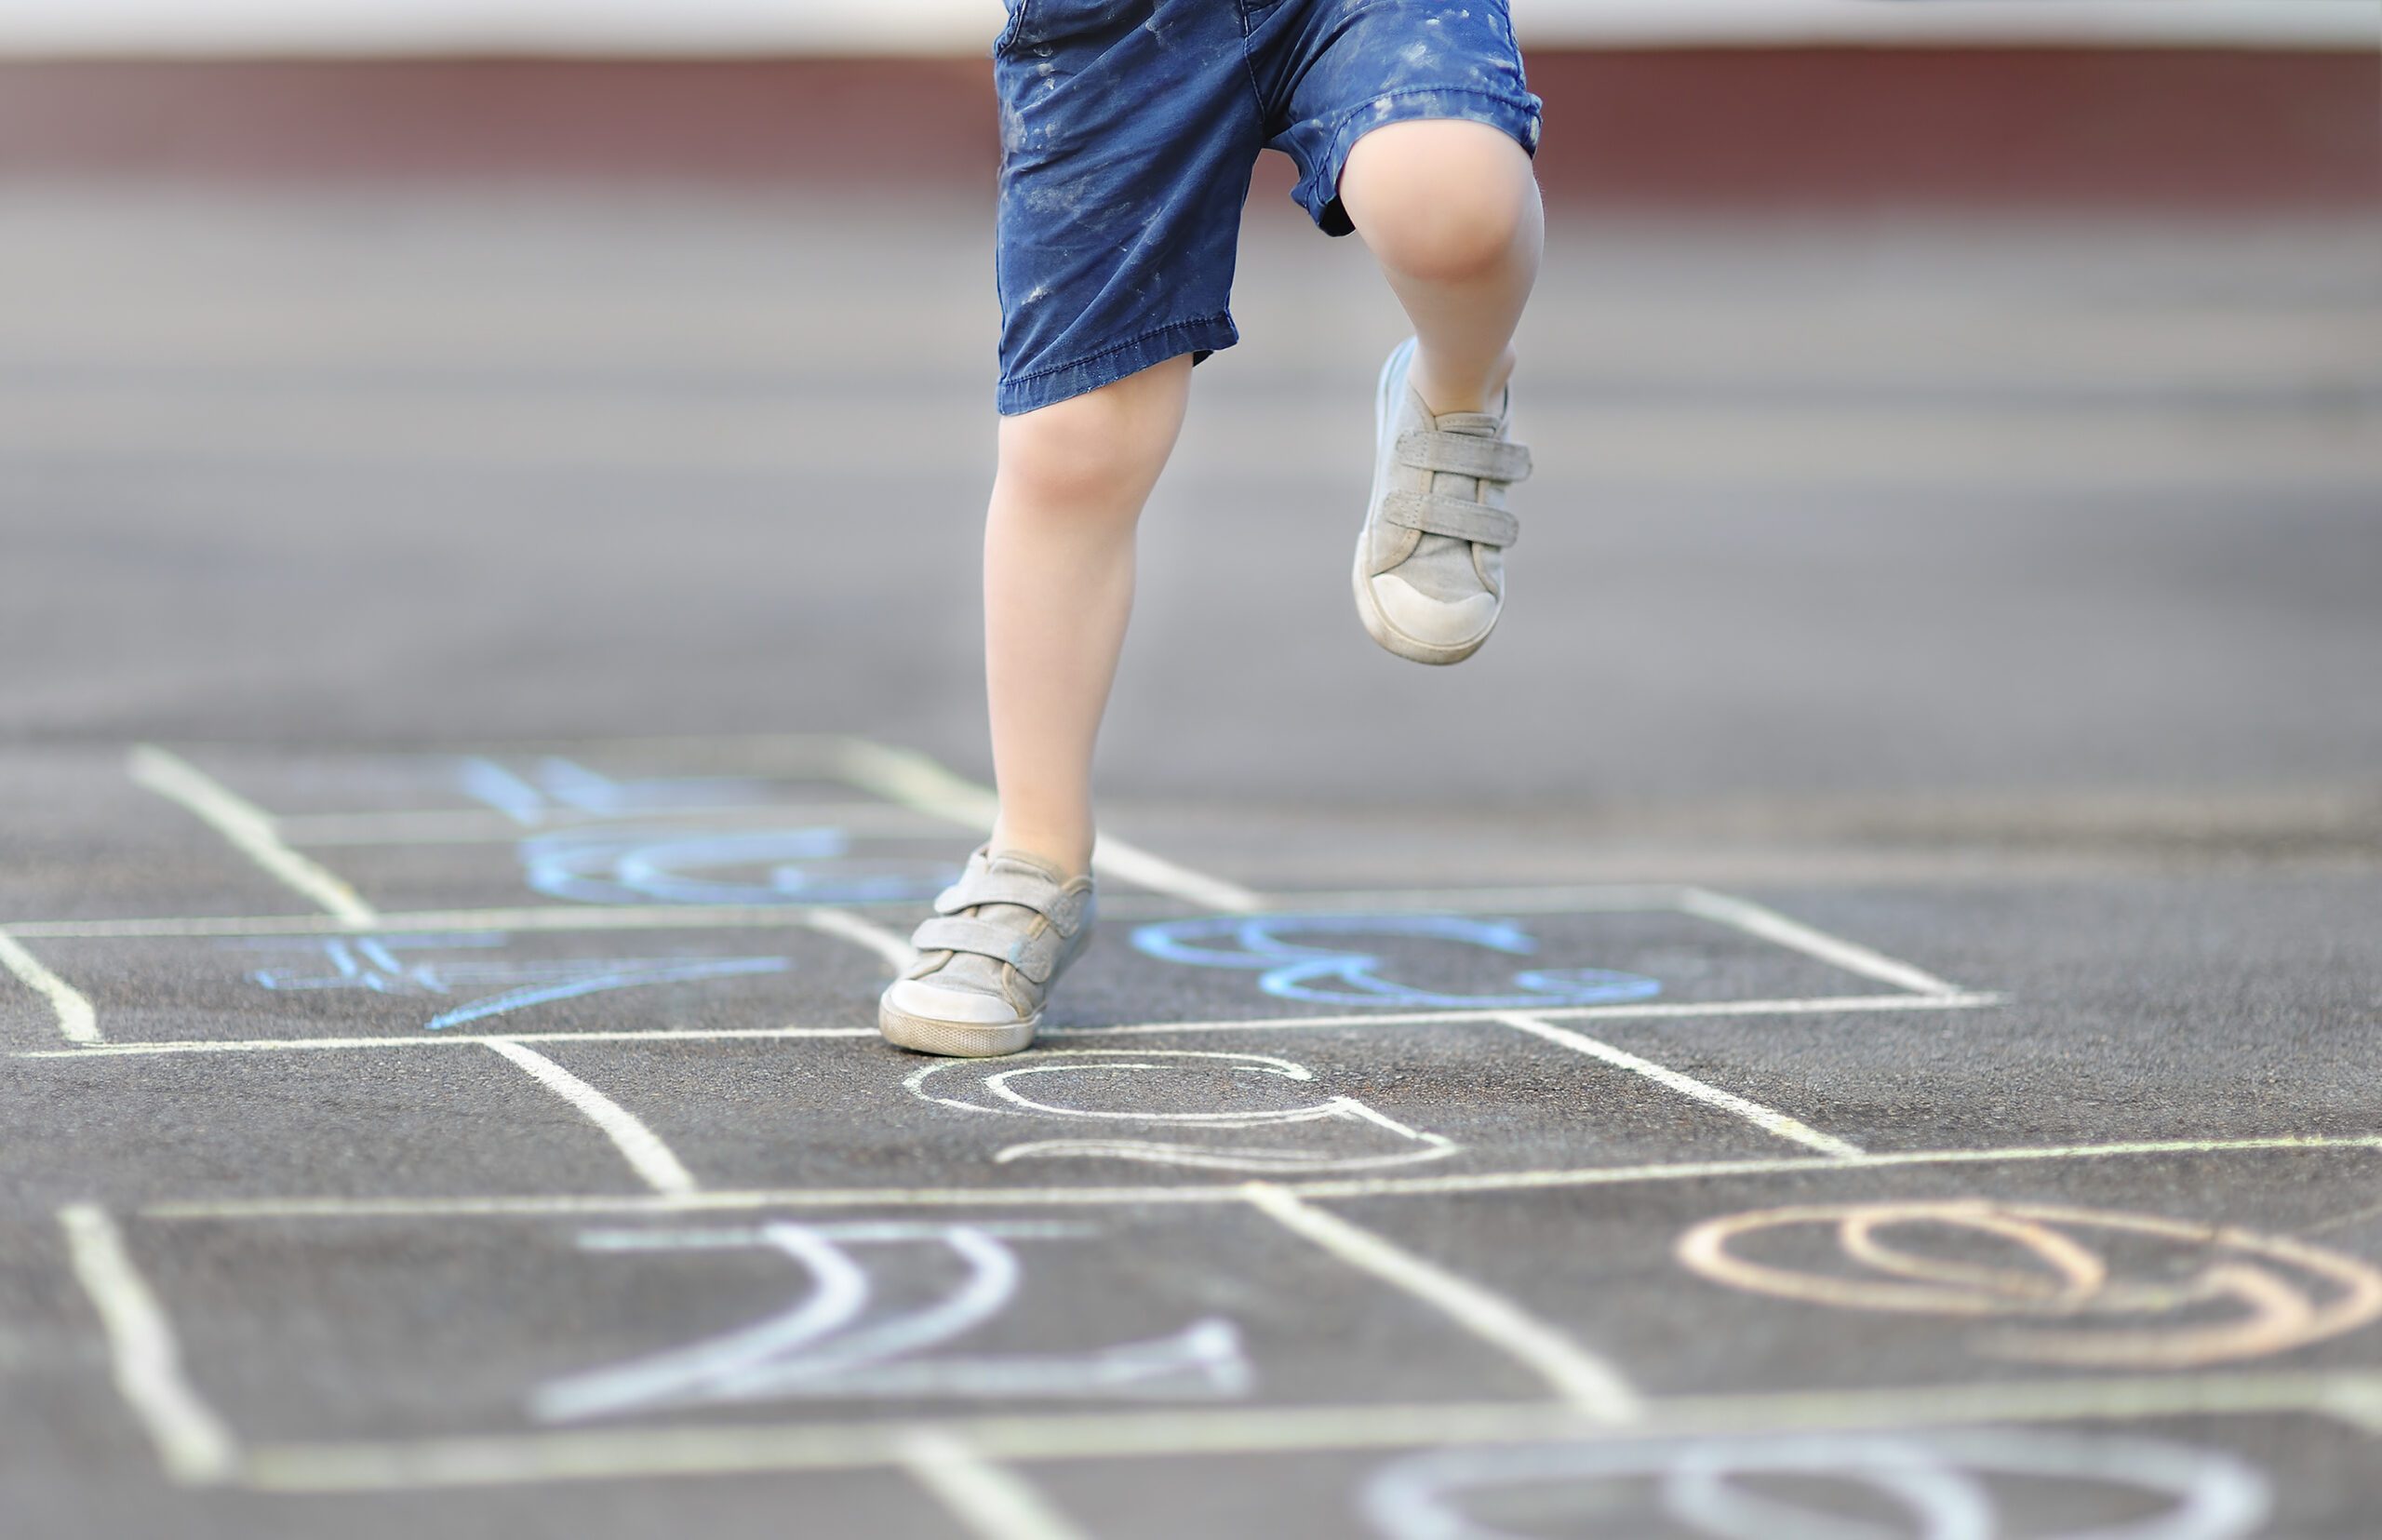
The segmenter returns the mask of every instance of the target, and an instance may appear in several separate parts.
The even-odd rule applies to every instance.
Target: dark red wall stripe
[[[2362,54],[2225,50],[1751,48],[1540,52],[1531,59],[1533,84],[1549,102],[1541,177],[1558,199],[1639,205],[1894,203],[2271,207],[2382,205],[2382,62]],[[594,61],[463,60],[422,61],[0,62],[0,175],[190,179],[584,178],[697,180],[729,183],[986,185],[996,155],[988,67],[981,60]]]

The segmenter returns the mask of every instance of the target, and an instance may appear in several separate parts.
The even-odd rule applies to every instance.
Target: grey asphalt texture
[[[60,186],[0,192],[0,929],[87,1006],[101,1046],[74,1048],[50,998],[0,973],[0,1497],[12,1536],[783,1535],[1129,1540],[1200,1536],[2364,1537],[2382,1517],[2382,221],[1559,216],[1526,345],[1517,434],[1536,451],[1507,622],[1477,661],[1425,672],[1373,650],[1348,612],[1345,565],[1365,484],[1370,378],[1398,323],[1360,249],[1257,208],[1243,246],[1242,345],[1201,368],[1191,426],[1145,526],[1141,608],[1103,752],[1108,829],[1290,919],[1228,921],[1183,882],[1107,883],[1108,919],[1024,1059],[933,1067],[869,1034],[887,958],[814,906],[904,934],[972,834],[850,743],[886,744],[985,781],[972,570],[991,446],[988,211],[970,203],[564,189],[216,193]],[[136,743],[165,746],[378,911],[343,928],[194,811],[129,774]],[[476,1038],[514,1038],[649,1132],[697,1189],[674,1201],[590,1113]],[[174,1480],[159,1451],[197,1416],[219,1457]]]

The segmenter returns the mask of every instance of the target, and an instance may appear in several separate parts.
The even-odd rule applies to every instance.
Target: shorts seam
[[[989,51],[992,59],[1000,60],[1016,47],[1022,31],[1027,22],[1034,0],[1018,0],[1007,17],[1005,26],[996,37]]]
[[[1264,91],[1257,71],[1252,50],[1254,29],[1247,8],[1239,8],[1242,37],[1242,60],[1245,77],[1249,84],[1253,119],[1259,126],[1259,133],[1263,134],[1267,113]]]
[[[1230,324],[1229,311],[1220,311],[1210,315],[1169,322],[1087,355],[1059,364],[1043,367],[1029,373],[1007,378],[1001,382],[1003,386],[1023,386],[1052,375],[1094,365],[1114,355],[1131,351],[1152,340],[1171,331],[1222,323]]]

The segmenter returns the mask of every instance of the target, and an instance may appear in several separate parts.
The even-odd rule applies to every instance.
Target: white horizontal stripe
[[[2302,1412],[2333,1417],[2371,1434],[2382,1398],[2382,1373],[2355,1370],[1984,1381],[1894,1388],[1681,1396],[1649,1400],[1645,1421],[1615,1426],[1539,1401],[1132,1410],[970,1418],[937,1425],[985,1456],[1010,1462],[1270,1454],[1784,1430],[1800,1431]],[[249,1451],[249,1486],[274,1492],[358,1492],[742,1472],[885,1468],[904,1464],[914,1426],[892,1421],[662,1427],[397,1441],[261,1445]]]
[[[63,1059],[186,1053],[300,1051],[479,1044],[490,1041],[689,1041],[776,1038],[873,1038],[874,1027],[784,1027],[666,1030],[642,1029],[494,1035],[458,1035],[426,1032],[416,1035],[216,1040],[192,1039],[108,1043],[79,1049],[20,1051],[11,1056],[25,1059]],[[2000,996],[1920,997],[1893,995],[1805,999],[1774,999],[1645,1006],[1581,1007],[1533,1011],[1537,1019],[1676,1019],[1981,1008],[2003,1003]],[[1081,1038],[1123,1036],[1419,1024],[1462,1024],[1499,1022],[1505,1013],[1494,1010],[1340,1016],[1286,1017],[1043,1030],[1042,1038]]]
[[[665,905],[557,906],[383,913],[355,920],[334,916],[199,917],[52,921],[11,921],[7,928],[18,936],[92,939],[418,933],[474,930],[515,932],[555,932],[652,930],[793,928],[813,926],[811,907],[789,905]],[[839,905],[917,910],[920,904]]]
[[[1549,1008],[1531,1012],[1546,1020],[1653,1020],[1770,1015],[1827,1014],[1908,1011],[1973,1009],[2003,1005],[2005,998],[1995,993],[1969,993],[1947,996],[1925,996],[1902,994]],[[1497,1020],[1503,1012],[1489,1009],[1139,1024],[1108,1027],[1045,1028],[1042,1038],[1092,1038],[1119,1035],[1479,1022]]]
[[[473,1035],[426,1031],[415,1035],[106,1043],[87,1049],[28,1051],[12,1056],[30,1059],[70,1059],[163,1055],[486,1046],[499,1042],[643,1042],[875,1038],[875,1028],[783,1028],[578,1031]]]
[[[158,1202],[142,1209],[143,1217],[161,1219],[233,1219],[305,1217],[536,1217],[586,1214],[832,1208],[939,1208],[1205,1204],[1246,1202],[1238,1185],[1187,1184],[1169,1186],[1089,1187],[799,1188],[708,1191],[679,1199],[591,1195],[420,1198],[277,1198]],[[2224,1140],[2153,1140],[2101,1144],[1932,1151],[1493,1172],[1445,1176],[1327,1179],[1278,1184],[1300,1198],[1318,1199],[1451,1195],[1845,1172],[1907,1167],[2291,1151],[2382,1151],[2382,1134],[2291,1135]]]

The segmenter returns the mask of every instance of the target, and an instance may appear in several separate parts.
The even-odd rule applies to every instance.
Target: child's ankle
[[[1012,835],[1005,828],[997,826],[987,845],[988,852],[995,858],[1010,855],[1021,856],[1053,870],[1062,885],[1089,874],[1091,867],[1091,841],[1057,839],[1032,834]]]
[[[1481,377],[1452,382],[1442,381],[1431,371],[1428,355],[1419,349],[1410,378],[1411,385],[1435,417],[1455,413],[1493,411],[1516,366],[1516,355],[1510,347]]]

